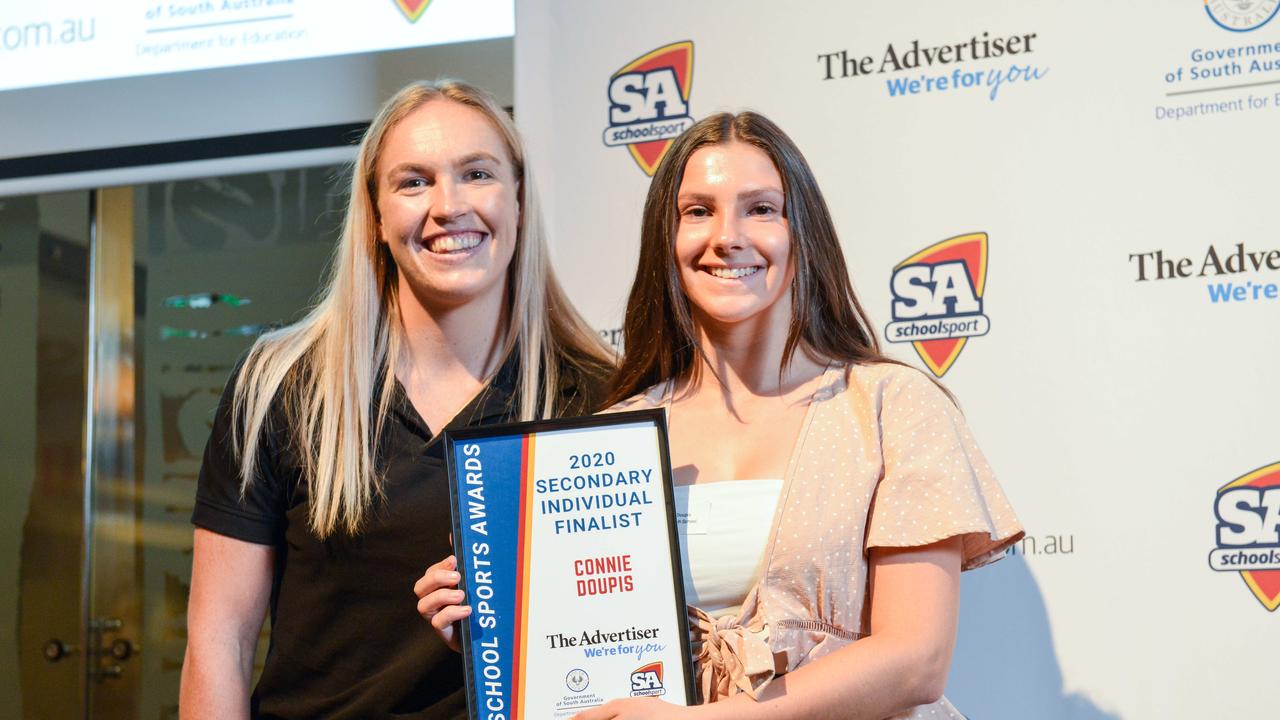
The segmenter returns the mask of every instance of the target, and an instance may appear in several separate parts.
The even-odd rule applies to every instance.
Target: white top
[[[716,482],[675,487],[673,496],[677,517],[677,529],[680,536],[683,578],[687,602],[714,616],[737,612],[746,596],[757,580],[782,484],[781,478]]]

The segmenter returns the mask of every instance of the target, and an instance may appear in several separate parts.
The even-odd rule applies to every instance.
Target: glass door
[[[133,491],[127,492],[99,476],[95,494],[102,510],[95,514],[94,598],[98,615],[120,618],[137,608],[138,678],[135,714],[105,714],[116,702],[106,691],[93,700],[94,717],[176,719],[179,681],[186,640],[186,604],[191,568],[192,528],[190,521],[200,464],[218,399],[234,365],[261,333],[300,318],[316,294],[337,239],[345,203],[342,167],[326,167],[160,183],[136,187],[124,202],[132,208],[133,241],[118,240],[121,249],[130,244],[137,271],[131,298],[136,304],[133,352],[132,423]]]
[[[326,167],[170,182],[95,191],[0,199],[0,344],[5,356],[0,386],[0,634],[0,705],[8,718],[177,718],[178,689],[184,653],[192,539],[191,515],[199,468],[217,400],[236,361],[262,332],[299,318],[315,297],[337,238],[345,205],[345,167]]]
[[[87,333],[89,309],[90,192],[0,198],[0,347],[4,354],[0,378],[0,560],[0,705],[9,717],[42,718],[80,717],[84,714],[86,685],[84,605],[87,581],[84,571],[86,483],[85,458]]]

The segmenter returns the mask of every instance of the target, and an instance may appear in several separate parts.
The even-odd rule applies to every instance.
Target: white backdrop
[[[634,268],[641,207],[649,178],[627,148],[605,145],[613,75],[652,51],[691,40],[693,59],[686,106],[692,120],[720,110],[756,109],[778,122],[804,150],[833,209],[855,286],[881,332],[892,320],[891,278],[897,265],[950,238],[985,233],[988,255],[979,301],[990,332],[969,339],[941,379],[955,393],[1030,534],[1011,558],[965,577],[960,638],[947,695],[972,718],[1186,718],[1271,716],[1275,670],[1268,661],[1280,645],[1280,570],[1254,572],[1256,594],[1239,571],[1215,572],[1206,560],[1218,541],[1218,490],[1255,470],[1279,463],[1280,248],[1273,175],[1280,162],[1280,21],[1276,1],[1152,0],[1046,3],[988,0],[955,3],[839,2],[524,0],[516,7],[516,102],[547,207],[556,266],[573,299],[603,333],[617,328]],[[1261,551],[1280,548],[1258,492],[1250,491],[1223,534]],[[891,354],[925,370],[926,365],[910,343],[885,345]],[[671,103],[651,108],[650,125],[678,122]],[[1279,468],[1248,481],[1257,487],[1280,485]],[[1001,57],[993,56],[991,39],[1014,38]]]

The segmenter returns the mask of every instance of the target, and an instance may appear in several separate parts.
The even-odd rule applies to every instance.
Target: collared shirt
[[[254,718],[466,718],[461,656],[446,647],[417,612],[413,585],[427,567],[450,555],[450,503],[443,444],[427,427],[397,380],[374,463],[382,477],[383,496],[370,508],[364,528],[355,537],[338,532],[322,542],[308,528],[309,499],[301,465],[277,398],[259,454],[261,472],[241,500],[239,472],[230,437],[233,377],[219,405],[200,475],[192,523],[213,532],[252,543],[272,545],[276,551],[270,603],[271,645],[252,702]],[[513,421],[519,362],[509,358],[495,378],[445,427],[451,429]],[[583,414],[598,397],[598,381],[569,378],[560,385],[568,414]]]

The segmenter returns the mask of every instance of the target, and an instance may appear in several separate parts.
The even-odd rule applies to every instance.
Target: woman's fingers
[[[415,582],[414,592],[417,597],[424,598],[442,588],[454,588],[460,580],[460,575],[456,570],[456,558],[452,555],[429,567],[422,577]]]
[[[459,641],[456,623],[468,617],[471,613],[470,606],[462,605],[466,598],[466,593],[456,587],[461,578],[456,569],[457,565],[456,557],[452,555],[429,567],[423,575],[415,582],[414,593],[418,597],[417,610],[429,622],[447,646],[455,650],[459,650]]]
[[[419,599],[417,606],[419,612],[424,618],[431,619],[446,608],[460,605],[465,599],[465,592],[452,588],[438,589]]]
[[[572,720],[609,720],[618,716],[616,700],[584,711],[573,716]]]
[[[444,608],[433,615],[430,621],[434,628],[451,641],[454,633],[454,624],[470,616],[472,607],[464,605],[452,605]]]

